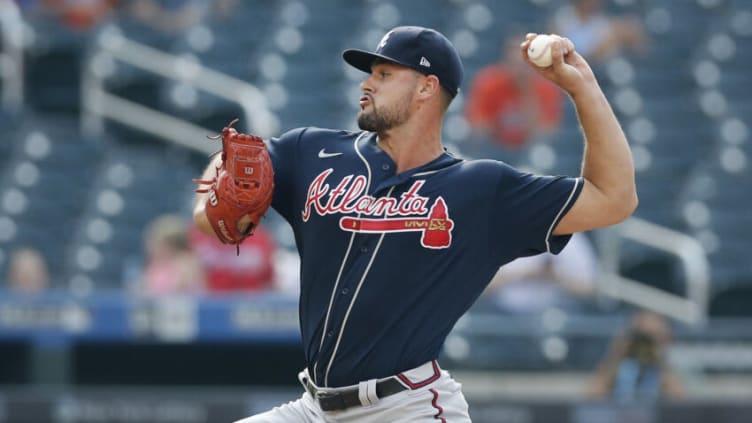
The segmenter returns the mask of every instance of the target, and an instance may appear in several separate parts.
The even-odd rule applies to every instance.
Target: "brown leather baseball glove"
[[[223,243],[239,245],[245,238],[251,235],[271,203],[274,186],[274,175],[271,160],[263,140],[257,136],[240,133],[232,127],[239,119],[235,119],[223,129],[221,134],[209,139],[222,139],[222,149],[213,154],[221,153],[222,165],[216,168],[216,176],[211,180],[193,180],[198,184],[211,186],[195,190],[200,193],[208,193],[205,207],[206,215],[216,235]]]

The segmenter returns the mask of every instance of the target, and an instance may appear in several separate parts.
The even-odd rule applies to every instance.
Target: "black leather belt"
[[[310,382],[308,378],[305,378],[305,385],[307,390],[319,404],[322,410],[327,411],[333,411],[344,410],[353,407],[362,405],[359,396],[359,388],[354,388],[332,392],[320,391]],[[392,377],[376,383],[376,393],[379,399],[407,390],[408,388],[398,381],[395,377]]]

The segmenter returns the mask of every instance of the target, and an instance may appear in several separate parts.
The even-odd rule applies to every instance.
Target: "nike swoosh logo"
[[[338,156],[344,154],[341,152],[329,153],[325,152],[325,149],[323,148],[319,151],[318,156],[320,158],[328,158]]]

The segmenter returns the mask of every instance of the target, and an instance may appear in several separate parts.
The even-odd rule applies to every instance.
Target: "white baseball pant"
[[[342,410],[324,411],[308,389],[301,398],[260,414],[237,421],[236,423],[405,423],[470,423],[468,405],[461,390],[461,384],[455,381],[448,372],[439,368],[434,360],[396,376],[407,389],[379,399],[373,392],[374,384],[386,379],[367,381],[354,386],[339,388],[314,388],[314,390],[325,394],[357,389],[361,404]],[[304,386],[308,376],[305,370],[298,376]]]

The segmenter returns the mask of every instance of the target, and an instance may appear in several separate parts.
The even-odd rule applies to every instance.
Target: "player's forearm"
[[[214,235],[213,229],[212,229],[208,219],[205,212],[205,201],[206,203],[205,197],[202,199],[197,199],[197,201],[194,208],[193,215],[194,222],[197,228],[203,232],[209,235]]]
[[[194,199],[194,203],[193,216],[194,222],[198,229],[207,234],[214,236],[214,232],[208,219],[205,212],[205,207],[208,197],[208,193],[197,192]],[[204,171],[200,179],[204,181],[211,181],[216,175],[216,168],[221,166],[221,156],[217,155],[214,159],[212,159]],[[198,189],[208,188],[208,185],[201,185]]]
[[[582,170],[582,176],[599,191],[603,199],[603,211],[616,221],[620,221],[628,217],[635,209],[638,203],[635,181],[633,160],[627,139],[604,94],[595,83],[587,88],[572,96],[586,141]]]

